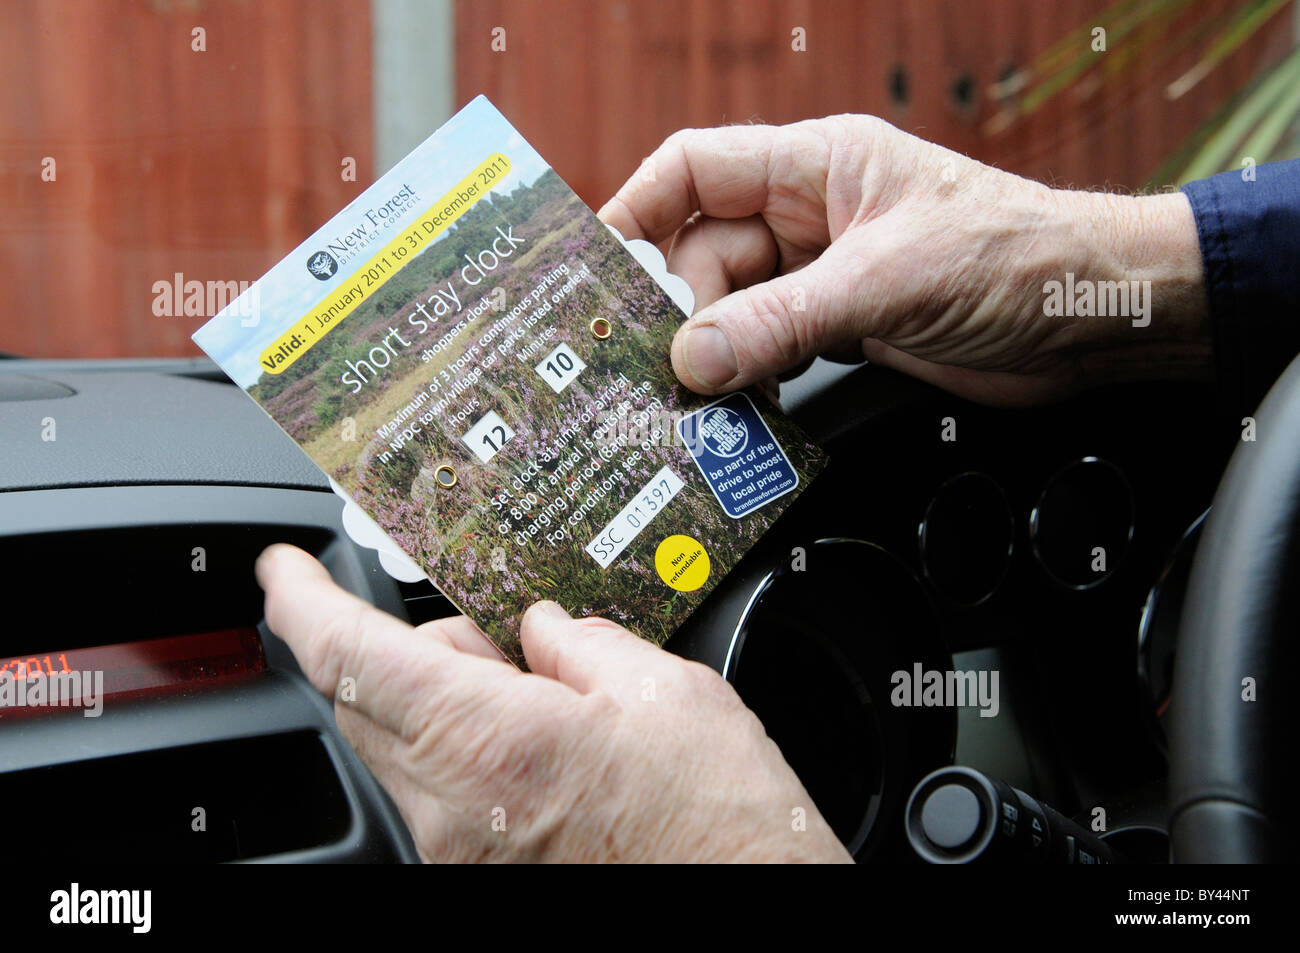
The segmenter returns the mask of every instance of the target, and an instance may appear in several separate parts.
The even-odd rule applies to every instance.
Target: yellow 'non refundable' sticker
[[[702,544],[691,536],[678,534],[667,537],[658,545],[655,555],[655,568],[662,580],[673,589],[684,592],[696,591],[707,581],[710,571],[710,560]]]

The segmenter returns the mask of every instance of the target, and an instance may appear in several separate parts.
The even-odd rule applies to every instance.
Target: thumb
[[[732,391],[780,374],[814,358],[822,352],[870,336],[863,330],[865,306],[854,292],[857,265],[851,257],[838,252],[833,244],[816,260],[796,271],[735,292],[700,310],[679,329],[672,344],[672,363],[678,378],[691,390],[705,394]]]
[[[674,657],[615,623],[599,617],[571,619],[562,607],[552,602],[538,602],[526,612],[521,623],[520,640],[529,668],[533,673],[557,680],[583,694],[602,689],[622,701],[634,699],[645,678],[666,677],[674,663]]]

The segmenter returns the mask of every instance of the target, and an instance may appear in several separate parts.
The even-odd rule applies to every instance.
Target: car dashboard
[[[926,773],[954,762],[994,776],[1109,835],[1131,859],[1162,862],[1167,754],[1162,730],[1187,561],[1232,444],[1220,438],[1212,390],[1198,384],[1116,386],[1030,411],[978,407],[870,365],[836,373],[820,365],[783,388],[783,405],[831,455],[831,464],[666,645],[725,674],[760,717],[837,833],[859,860],[914,860],[900,821],[911,790]],[[6,614],[0,662],[13,673],[97,668],[105,675],[103,712],[0,709],[0,781],[17,811],[78,818],[76,835],[57,842],[70,859],[120,858],[178,861],[410,862],[419,859],[398,811],[335,727],[331,704],[306,682],[286,646],[267,629],[251,565],[262,547],[287,540],[317,555],[343,587],[415,624],[456,612],[431,583],[398,583],[342,529],[342,502],[312,461],[251,401],[207,361],[6,361],[0,367],[0,564]],[[967,705],[931,704],[911,684],[929,672],[974,672]]]

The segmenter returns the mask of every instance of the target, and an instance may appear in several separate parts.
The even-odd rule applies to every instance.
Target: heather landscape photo
[[[516,640],[518,617],[537,599],[555,599],[573,614],[602,614],[661,643],[768,526],[781,507],[762,508],[740,520],[729,518],[671,429],[672,416],[708,403],[680,386],[670,368],[668,347],[683,315],[648,273],[554,172],[548,169],[531,183],[485,197],[464,214],[448,235],[418,255],[292,366],[278,375],[264,374],[248,391],[417,563],[449,598],[480,625],[513,662],[522,663]],[[459,278],[468,256],[507,232],[521,243],[511,257],[461,300],[459,311],[434,325],[356,394],[345,380],[351,362],[394,329],[406,328],[415,304]],[[686,484],[618,559],[603,569],[583,547],[665,465]],[[653,558],[658,542],[680,532],[700,541],[715,569],[707,583],[694,592],[675,591],[657,575]],[[481,462],[461,438],[473,422],[491,411],[514,433],[489,462]],[[535,363],[563,341],[586,367],[558,394],[536,372]],[[820,452],[774,414],[771,428],[805,484],[820,466]],[[429,359],[420,345],[451,333],[451,340]],[[598,317],[608,321],[608,338],[594,336],[591,325]],[[455,486],[439,485],[439,467],[455,472]],[[618,433],[632,437],[625,447],[612,442]]]

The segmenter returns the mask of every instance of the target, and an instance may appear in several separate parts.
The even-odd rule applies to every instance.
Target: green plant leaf
[[[1274,150],[1300,114],[1300,66],[1292,69],[1288,89],[1263,119],[1251,135],[1240,147],[1240,156],[1253,158],[1258,162],[1268,161]]]
[[[1209,176],[1230,167],[1243,141],[1255,127],[1261,124],[1272,109],[1286,97],[1289,85],[1300,81],[1300,49],[1271,69],[1259,85],[1214,131],[1178,177],[1179,184]]]
[[[1144,55],[1166,39],[1175,22],[1193,0],[1143,0],[1137,3],[1121,0],[1093,20],[1076,29],[1051,49],[1050,56],[1036,58],[1029,67],[1001,86],[993,88],[995,93],[1021,89],[1023,94],[1013,108],[1021,116],[1031,114],[1060,92],[1070,87],[1095,68],[1119,52],[1113,46],[1133,34],[1137,34],[1123,50],[1128,58]],[[1091,32],[1098,26],[1106,26],[1109,53],[1103,54],[1091,50]],[[1041,77],[1026,86],[1023,80]]]
[[[1212,43],[1210,48],[1198,63],[1166,87],[1166,97],[1172,100],[1177,99],[1193,88],[1211,72],[1213,68],[1242,46],[1274,15],[1293,2],[1293,0],[1254,0],[1239,11],[1232,21]]]
[[[1181,172],[1198,152],[1227,119],[1270,75],[1270,71],[1256,77],[1246,86],[1233,94],[1208,117],[1163,161],[1144,186],[1144,190],[1158,190],[1173,186],[1177,181]]]

